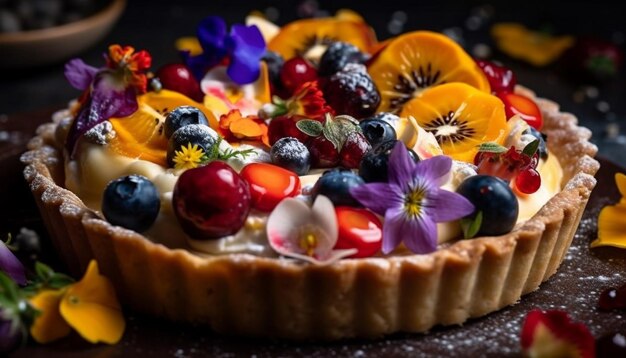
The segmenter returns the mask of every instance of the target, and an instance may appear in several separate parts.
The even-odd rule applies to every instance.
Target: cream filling
[[[193,240],[184,233],[177,221],[172,205],[172,192],[181,171],[166,168],[148,161],[121,156],[108,150],[106,147],[83,142],[75,160],[66,162],[66,188],[76,194],[90,208],[96,211],[100,211],[103,191],[109,182],[122,176],[133,174],[143,175],[152,181],[159,191],[161,198],[161,209],[157,219],[150,229],[142,234],[154,242],[173,248],[191,248],[198,251],[213,255],[245,252],[265,256],[275,255],[269,246],[265,234],[265,225],[268,214],[254,211],[249,216],[243,228],[237,234],[216,240]],[[545,161],[541,161],[538,169],[541,175],[542,181],[540,189],[532,195],[518,194],[519,210],[518,223],[528,220],[552,197],[559,192],[562,178],[562,169],[553,154]],[[462,236],[459,222],[438,223],[438,242],[443,243]],[[301,177],[302,191],[306,194],[325,170],[314,170],[308,175]],[[453,192],[456,187],[450,179],[442,188]],[[246,163],[236,163],[235,167],[238,171]]]

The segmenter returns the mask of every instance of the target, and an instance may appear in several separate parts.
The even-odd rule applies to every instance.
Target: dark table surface
[[[520,83],[536,91],[539,96],[550,98],[560,103],[563,110],[574,113],[582,124],[593,130],[592,141],[598,145],[603,167],[598,175],[599,183],[569,254],[557,275],[517,305],[459,327],[436,330],[429,335],[395,335],[386,339],[372,342],[354,341],[323,345],[259,341],[215,336],[205,328],[170,323],[128,314],[128,328],[122,343],[111,347],[88,345],[75,336],[49,346],[31,346],[15,355],[21,357],[49,356],[70,357],[107,357],[146,354],[162,356],[318,356],[415,356],[428,351],[430,355],[495,356],[514,356],[518,350],[519,327],[525,313],[534,306],[546,309],[565,309],[572,312],[575,318],[587,323],[595,336],[617,330],[626,330],[623,312],[602,313],[595,309],[598,292],[609,286],[625,282],[626,253],[613,249],[589,250],[588,244],[595,235],[597,214],[601,207],[618,199],[611,177],[626,166],[626,136],[607,136],[607,126],[620,127],[626,132],[626,72],[623,68],[618,78],[600,86],[582,85],[560,76],[555,65],[540,69],[510,59],[494,50],[494,58],[515,70]],[[549,26],[559,33],[577,35],[591,35],[622,41],[626,33],[621,13],[599,2],[564,5],[548,1],[537,4],[497,1],[486,7],[480,2],[457,3],[442,1],[426,3],[387,0],[383,2],[320,1],[320,8],[331,12],[346,7],[356,9],[376,29],[379,39],[391,37],[388,26],[396,11],[404,11],[407,19],[402,31],[420,29],[461,31],[466,48],[471,52],[476,44],[491,44],[488,34],[489,23],[514,20],[535,27]],[[14,232],[22,226],[34,228],[45,238],[45,232],[20,174],[19,154],[38,123],[47,120],[52,109],[63,107],[67,101],[79,94],[64,81],[61,63],[23,71],[0,71],[0,196],[4,204],[0,206],[0,233]],[[155,68],[179,59],[173,45],[177,37],[194,34],[196,23],[208,14],[223,15],[229,23],[240,22],[250,10],[257,9],[279,15],[277,23],[282,24],[297,17],[295,1],[270,2],[162,0],[145,1],[130,0],[126,11],[113,31],[92,48],[79,56],[92,65],[100,65],[102,53],[110,43],[128,44],[152,52]],[[475,31],[466,26],[476,14],[493,8],[493,16]]]

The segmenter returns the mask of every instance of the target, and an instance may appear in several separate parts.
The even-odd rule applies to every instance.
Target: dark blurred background
[[[441,1],[400,1],[388,0],[375,2],[365,1],[250,1],[130,0],[118,23],[108,35],[88,50],[78,55],[88,63],[97,66],[102,64],[102,53],[110,43],[130,44],[139,49],[146,49],[153,54],[153,68],[179,59],[174,43],[177,38],[194,34],[196,25],[202,18],[210,14],[222,15],[229,23],[244,21],[244,17],[252,10],[258,10],[280,25],[303,16],[333,14],[340,8],[350,8],[359,12],[374,29],[381,40],[402,32],[419,29],[442,31],[457,38],[471,54],[491,52],[490,58],[497,60],[512,68],[517,74],[518,82],[535,90],[539,95],[558,101],[564,110],[576,114],[584,124],[594,131],[594,141],[600,146],[601,154],[625,165],[626,159],[622,154],[626,148],[626,140],[619,130],[626,131],[626,79],[623,67],[618,77],[602,84],[585,85],[558,73],[558,65],[536,68],[508,57],[498,52],[489,35],[489,28],[494,22],[515,21],[535,29],[576,36],[592,36],[616,43],[623,48],[626,29],[621,8],[604,1],[582,2],[569,2],[545,1],[536,3],[517,1],[467,1],[463,2]],[[79,93],[67,84],[63,76],[63,62],[34,69],[0,71],[0,117],[19,112],[62,106]],[[0,0],[0,5],[9,4],[18,0]]]

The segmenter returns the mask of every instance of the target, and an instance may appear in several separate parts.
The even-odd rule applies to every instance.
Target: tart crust
[[[111,225],[97,213],[87,208],[75,194],[61,187],[64,180],[63,146],[55,140],[56,122],[41,125],[21,160],[27,165],[24,172],[56,250],[71,272],[78,277],[91,259],[96,259],[102,272],[112,280],[122,301],[133,310],[170,319],[208,324],[217,332],[249,336],[331,340],[350,337],[375,337],[395,332],[424,332],[436,325],[461,324],[469,318],[482,316],[517,302],[521,296],[535,290],[556,272],[570,245],[596,180],[594,176],[600,165],[593,157],[598,149],[587,140],[592,136],[589,130],[578,126],[574,115],[560,112],[557,103],[536,97],[544,117],[544,132],[549,136],[548,147],[558,159],[563,170],[562,191],[549,200],[535,216],[506,235],[458,241],[431,254],[380,258],[344,259],[330,265],[318,266],[283,258],[274,259],[242,254],[208,257],[200,257],[181,249],[172,249],[153,243],[138,233]],[[533,97],[535,93],[518,86],[517,91]]]

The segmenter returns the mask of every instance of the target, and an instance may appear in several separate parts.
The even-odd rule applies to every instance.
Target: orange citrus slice
[[[166,167],[166,156],[168,140],[165,136],[163,128],[165,118],[170,111],[180,106],[187,105],[199,108],[206,116],[210,125],[214,129],[218,127],[218,122],[211,111],[203,105],[177,92],[166,90],[158,92],[151,92],[138,96],[139,109],[129,116],[120,118],[109,118],[117,135],[109,143],[110,149],[123,156],[146,160]]]
[[[450,83],[433,87],[426,90],[418,97],[407,102],[402,109],[400,116],[404,117],[413,116],[421,128],[433,134],[445,154],[457,160],[472,162],[478,150],[478,146],[485,142],[494,142],[502,144],[508,127],[503,103],[496,97],[464,83]]]
[[[375,55],[368,66],[368,70],[381,95],[379,111],[399,113],[403,105],[420,94],[424,89],[445,83],[456,82],[463,82],[487,93],[491,92],[490,87],[487,79],[481,70],[470,56],[456,43],[444,35],[427,31],[416,31],[398,37],[390,42]]]
[[[364,52],[369,52],[369,50],[376,42],[376,38],[372,29],[365,23],[360,21],[356,21],[352,16],[348,16],[344,13],[343,17],[333,18],[304,19],[292,22],[281,28],[280,32],[272,38],[268,45],[269,50],[277,52],[286,60],[296,56],[301,56],[316,62],[330,43],[338,41],[347,42],[352,44]]]

